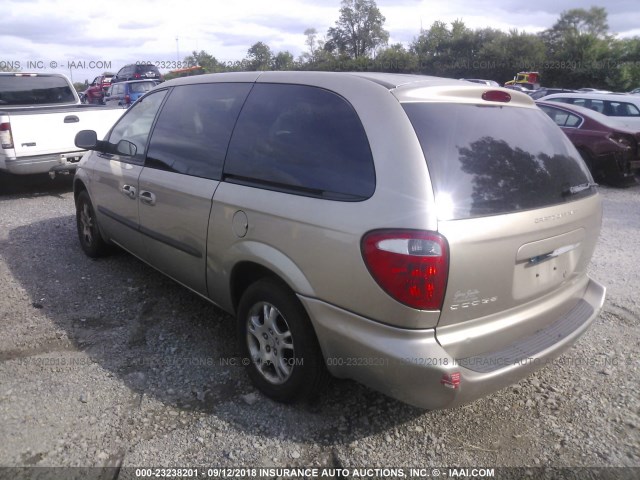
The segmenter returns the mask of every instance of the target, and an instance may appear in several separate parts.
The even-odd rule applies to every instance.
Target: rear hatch
[[[492,345],[507,344],[520,336],[537,331],[575,307],[587,287],[586,269],[594,250],[601,223],[601,204],[589,171],[571,143],[558,127],[524,95],[514,92],[482,100],[486,89],[470,87],[438,94],[433,100],[416,92],[399,96],[419,138],[428,165],[436,201],[439,231],[448,240],[450,256],[448,283],[437,330],[439,340],[444,346],[448,343],[460,354],[473,354],[485,351]]]

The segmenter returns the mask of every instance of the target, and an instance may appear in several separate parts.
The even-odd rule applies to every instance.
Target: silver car
[[[497,87],[432,77],[368,73],[246,72],[182,78],[163,83],[140,99],[101,141],[89,130],[76,136],[77,147],[92,150],[82,161],[74,182],[79,244],[93,258],[107,253],[111,244],[121,247],[236,317],[238,340],[248,361],[248,375],[263,393],[284,403],[320,393],[330,375],[354,379],[400,400],[426,409],[446,408],[470,401],[515,382],[562,353],[584,333],[602,308],[606,289],[586,275],[601,225],[601,200],[589,171],[568,139],[527,95]]]

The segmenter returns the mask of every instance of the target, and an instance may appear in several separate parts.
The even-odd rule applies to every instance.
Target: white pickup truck
[[[101,139],[126,110],[119,108],[114,108],[81,104],[79,97],[68,78],[60,74],[20,73],[0,73],[0,171],[22,175],[26,174],[49,173],[52,177],[57,173],[67,173],[76,169],[78,163],[85,151],[79,149],[74,145],[75,134],[81,130],[95,130]]]

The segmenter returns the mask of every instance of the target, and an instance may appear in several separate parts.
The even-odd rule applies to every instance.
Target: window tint
[[[257,84],[252,91],[240,116],[232,138],[225,167],[225,178],[231,181],[297,194],[315,196],[339,200],[361,200],[371,196],[375,188],[375,174],[372,156],[364,129],[355,111],[341,96],[319,88],[296,85],[270,84]]]
[[[566,136],[544,113],[536,109],[479,105],[410,103],[403,105],[414,127],[426,158],[435,192],[438,214],[441,219],[458,219],[498,214],[550,206],[593,194],[595,189],[587,188],[572,195],[570,187],[585,184],[592,180],[587,168]]]
[[[145,166],[174,172],[213,179],[220,179],[225,156],[233,128],[241,107],[251,87],[251,84],[237,84],[216,83],[212,84],[189,85],[174,87],[160,115],[152,136]]]
[[[136,145],[136,159],[141,160],[144,158],[144,152],[153,121],[158,110],[166,94],[166,90],[152,93],[135,103],[120,120],[113,129],[108,140],[113,146],[117,145],[120,140],[126,140]]]
[[[42,75],[30,76],[2,75],[0,78],[0,107],[4,105],[28,105],[51,104],[71,104],[75,103],[76,99],[69,84],[63,77]]]
[[[610,116],[640,116],[640,110],[634,105],[629,103],[613,102],[608,102],[611,111]]]
[[[573,103],[576,105],[593,110],[599,113],[605,113],[605,106],[604,101],[600,100],[584,99],[576,99]]]

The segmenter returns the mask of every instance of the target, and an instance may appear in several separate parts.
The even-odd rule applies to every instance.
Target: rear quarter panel
[[[394,300],[381,289],[371,276],[363,260],[360,248],[361,237],[368,231],[380,228],[405,228],[437,230],[437,223],[433,211],[433,195],[423,154],[412,127],[400,104],[386,88],[374,83],[348,77],[337,78],[320,74],[300,76],[300,82],[331,90],[347,99],[358,113],[366,132],[374,158],[376,174],[376,189],[372,197],[362,202],[339,202],[299,196],[222,182],[215,194],[210,223],[207,274],[210,295],[215,302],[226,308],[230,308],[229,276],[234,265],[242,261],[253,261],[273,270],[298,294],[319,299],[381,322],[413,328],[434,327],[439,313],[419,311],[406,307]],[[248,232],[244,238],[238,238],[233,231],[233,216],[239,209],[248,216]],[[274,83],[296,83],[296,74],[272,75],[267,80]],[[288,260],[276,265],[276,259],[282,255]],[[257,255],[258,244],[262,245],[263,256]]]

